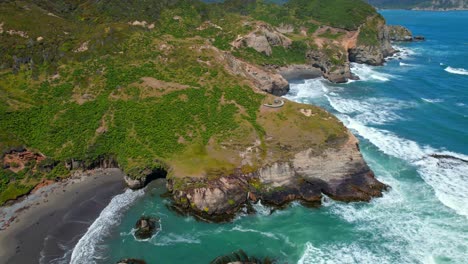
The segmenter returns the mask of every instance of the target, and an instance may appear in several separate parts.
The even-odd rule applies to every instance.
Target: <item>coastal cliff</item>
[[[125,174],[125,180],[130,188],[138,190],[156,178],[166,178],[176,207],[208,219],[233,214],[250,201],[260,200],[279,206],[295,200],[318,206],[323,193],[334,199],[345,201],[365,201],[381,195],[386,186],[376,180],[360,154],[357,141],[338,119],[322,109],[277,98],[289,92],[289,80],[322,76],[334,82],[344,82],[355,77],[348,66],[351,61],[376,65],[393,52],[385,23],[372,7],[364,3],[346,0],[331,4],[325,1],[312,1],[303,6],[301,1],[291,1],[285,6],[256,2],[230,1],[220,4],[208,4],[196,1],[176,1],[169,5],[161,3],[152,6],[152,12],[144,12],[149,2],[140,0],[129,6],[108,1],[92,3],[78,1],[71,6],[58,1],[0,2],[3,11],[0,15],[1,34],[6,39],[1,44],[1,92],[0,149],[3,153],[3,167],[0,171],[0,203],[26,194],[43,181],[59,180],[82,171],[98,168],[120,168]],[[295,14],[284,12],[285,8],[295,10]],[[30,23],[30,17],[36,18],[36,23]]]
[[[300,201],[307,206],[319,206],[324,194],[335,200],[348,202],[353,201],[368,201],[373,197],[379,197],[387,187],[376,179],[359,152],[357,139],[350,134],[348,140],[337,148],[328,148],[319,153],[314,149],[310,148],[295,153],[288,159],[280,160],[271,164],[267,164],[263,167],[251,173],[244,173],[240,170],[234,174],[211,180],[192,178],[185,178],[182,183],[169,179],[167,186],[173,195],[175,202],[174,206],[182,212],[189,212],[204,220],[220,221],[227,220],[233,217],[235,213],[251,203],[256,203],[260,201],[264,204],[281,207],[293,201]]]

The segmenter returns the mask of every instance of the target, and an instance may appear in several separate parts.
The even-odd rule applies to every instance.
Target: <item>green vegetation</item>
[[[246,0],[226,0],[224,4],[227,10],[238,13],[247,14],[258,20],[261,20],[273,25],[287,24],[300,25],[305,25],[312,20],[335,27],[352,30],[354,30],[364,22],[368,16],[375,14],[374,8],[361,0],[290,0],[285,3],[281,0],[278,4],[272,3],[276,1],[266,1],[258,0],[254,1]]]
[[[370,19],[361,27],[359,36],[358,37],[358,44],[361,45],[370,45],[370,46],[379,44],[378,33],[378,26],[383,23],[383,19],[380,15]]]
[[[243,0],[211,5],[189,0],[172,1],[136,0],[130,3],[115,1],[56,0],[24,1],[11,0],[0,3],[1,42],[0,48],[0,149],[3,154],[22,145],[31,151],[43,153],[48,159],[36,163],[35,159],[21,164],[16,161],[10,162],[10,169],[25,168],[16,173],[8,168],[0,169],[0,204],[31,191],[41,180],[62,178],[70,175],[68,164],[72,161],[79,161],[85,168],[100,159],[112,157],[129,176],[139,178],[143,170],[164,167],[169,169],[169,177],[197,176],[212,178],[231,173],[241,162],[239,152],[255,145],[259,152],[241,170],[252,172],[262,165],[283,157],[266,155],[267,151],[284,148],[285,141],[290,149],[298,149],[306,145],[313,147],[322,146],[345,137],[343,126],[325,112],[314,108],[315,117],[307,119],[292,102],[277,112],[261,112],[261,105],[272,98],[255,90],[243,77],[234,75],[226,69],[223,53],[228,52],[249,62],[260,65],[285,65],[305,62],[305,52],[314,45],[310,36],[303,36],[298,32],[299,26],[311,33],[324,23],[345,28],[354,28],[374,10],[358,1],[354,6],[345,0],[333,0],[329,6],[323,1],[291,1],[284,5],[269,4],[261,1],[251,1],[246,6]],[[252,31],[258,19],[272,24],[291,23],[295,29],[286,35],[293,40],[291,47],[273,46],[272,56],[267,56],[250,48],[233,49],[230,43],[238,37]],[[322,37],[337,39],[339,34],[326,33]],[[188,182],[177,179],[175,186],[184,187]],[[134,20],[146,21],[146,25],[130,25]],[[342,63],[341,58],[336,58],[336,63]],[[275,140],[267,141],[272,136]]]
[[[252,48],[243,48],[235,50],[233,53],[235,56],[243,58],[248,61],[256,64],[263,65],[277,65],[281,66],[293,64],[305,64],[306,60],[304,51],[308,49],[307,44],[301,41],[294,41],[290,48],[286,48],[278,46],[272,46],[272,52],[273,56],[269,56],[263,53],[258,52]]]

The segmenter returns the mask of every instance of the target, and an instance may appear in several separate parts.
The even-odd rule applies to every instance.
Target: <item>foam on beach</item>
[[[104,258],[100,254],[98,245],[102,241],[104,237],[110,233],[112,229],[120,223],[120,219],[125,210],[135,202],[139,197],[143,196],[144,192],[143,190],[134,191],[128,190],[122,194],[115,196],[111,201],[107,207],[103,210],[99,216],[89,228],[83,237],[79,241],[72,252],[70,264],[90,263],[88,264],[96,263],[96,259]]]

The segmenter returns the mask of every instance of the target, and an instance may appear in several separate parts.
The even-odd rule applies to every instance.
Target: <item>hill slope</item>
[[[384,52],[389,43],[382,32],[385,21],[365,2],[348,0],[314,1],[294,0],[283,6],[256,1],[236,0],[215,4],[186,0],[173,1],[135,0],[127,2],[86,0],[14,1],[0,2],[0,102],[0,149],[3,153],[3,167],[0,171],[0,203],[28,192],[44,179],[56,180],[84,170],[119,166],[126,174],[130,186],[141,187],[154,177],[167,176],[177,204],[199,213],[220,214],[237,210],[250,192],[279,203],[295,199],[318,202],[322,192],[341,200],[367,200],[372,196],[380,195],[383,185],[376,180],[360,155],[355,139],[337,119],[322,109],[286,101],[282,107],[274,107],[275,95],[284,95],[288,90],[288,82],[279,74],[282,68],[293,70],[297,67],[321,74],[330,79],[344,81],[350,77],[348,53],[373,53],[367,63],[383,63]],[[194,194],[204,193],[202,200]]]

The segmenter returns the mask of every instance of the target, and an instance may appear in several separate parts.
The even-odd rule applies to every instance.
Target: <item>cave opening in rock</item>
[[[145,186],[154,180],[161,179],[165,179],[167,175],[167,171],[165,169],[161,168],[156,168],[158,169],[154,169],[150,174],[149,173],[146,177],[144,185]]]

